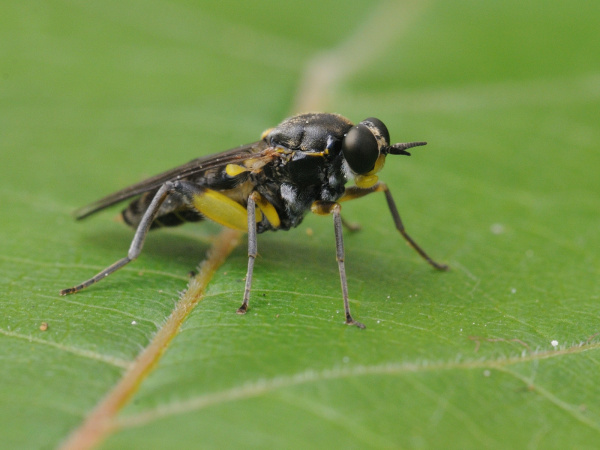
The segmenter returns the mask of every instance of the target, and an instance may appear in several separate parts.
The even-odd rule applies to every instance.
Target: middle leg
[[[354,325],[360,328],[365,328],[365,325],[353,319],[350,311],[348,294],[347,281],[345,267],[345,256],[343,238],[343,233],[341,213],[341,205],[335,202],[315,201],[311,208],[312,212],[320,215],[333,214],[336,248],[336,259],[337,259],[343,298],[345,314],[345,323],[349,325]]]

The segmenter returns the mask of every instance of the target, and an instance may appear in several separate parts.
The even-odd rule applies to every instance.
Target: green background
[[[207,223],[151,233],[141,258],[99,285],[72,297],[58,297],[58,290],[79,282],[125,254],[133,232],[115,220],[118,208],[79,223],[69,214],[77,207],[140,179],[195,158],[256,140],[262,131],[302,108],[339,112],[356,122],[373,115],[387,123],[393,141],[428,140],[409,157],[390,157],[381,175],[394,194],[408,231],[434,258],[450,264],[452,271],[438,274],[409,249],[394,229],[382,194],[343,204],[345,218],[363,224],[361,233],[346,233],[346,259],[352,310],[367,330],[344,326],[331,219],[309,216],[297,230],[260,235],[251,311],[238,317],[246,265],[245,239],[214,276],[204,297],[116,419],[121,425],[100,444],[105,448],[316,447],[493,448],[596,448],[600,438],[600,255],[600,154],[600,5],[597,1],[319,2],[69,1],[3,1],[0,32],[0,448],[56,448],[120,380],[126,369],[162,326],[187,283],[187,274],[203,259],[220,227]]]

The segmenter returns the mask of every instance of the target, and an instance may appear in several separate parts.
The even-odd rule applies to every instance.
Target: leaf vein
[[[26,340],[33,343],[50,346],[75,355],[99,361],[121,368],[127,368],[131,365],[130,361],[125,360],[111,356],[105,355],[95,352],[50,341],[32,336],[19,333],[7,330],[0,329],[0,334],[10,337]]]
[[[582,344],[560,350],[540,351],[522,354],[518,356],[489,360],[446,361],[442,362],[411,362],[399,363],[391,362],[374,365],[364,365],[337,367],[318,371],[308,370],[290,375],[258,380],[218,392],[201,395],[182,401],[159,406],[141,413],[117,419],[114,425],[117,428],[129,428],[141,426],[166,417],[204,409],[221,404],[265,395],[276,390],[316,382],[336,380],[369,375],[390,376],[401,376],[407,374],[445,370],[501,369],[516,364],[553,358],[600,349],[600,343],[593,344]]]

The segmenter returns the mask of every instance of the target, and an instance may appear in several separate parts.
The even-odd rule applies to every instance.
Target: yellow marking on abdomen
[[[226,227],[242,231],[247,231],[247,210],[241,205],[227,196],[210,189],[204,189],[202,193],[193,196],[193,205],[196,210],[209,219]]]
[[[279,228],[281,224],[280,218],[274,206],[265,199],[257,192],[253,193],[257,205],[260,210],[265,216],[271,225],[275,228]],[[257,216],[257,223],[258,221],[258,213]]]
[[[226,172],[228,176],[234,177],[240,174],[248,171],[249,169],[245,168],[245,167],[235,164],[228,164],[225,169]]]

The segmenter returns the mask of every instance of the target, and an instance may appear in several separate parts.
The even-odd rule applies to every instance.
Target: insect
[[[391,145],[388,129],[378,118],[368,118],[356,125],[340,115],[324,113],[309,113],[290,117],[274,128],[266,130],[259,141],[207,157],[203,157],[118,191],[76,211],[79,220],[126,199],[137,197],[122,212],[123,220],[136,230],[127,255],[81,284],[61,291],[61,295],[75,293],[103,279],[138,257],[150,229],[208,219],[230,228],[248,232],[248,266],[243,299],[237,313],[244,314],[248,309],[255,258],[257,254],[257,234],[271,230],[288,230],[298,226],[309,211],[321,215],[333,215],[336,255],[340,276],[346,323],[364,328],[363,324],[353,319],[349,305],[342,230],[341,202],[359,198],[375,192],[383,192],[396,227],[407,242],[435,269],[446,270],[447,266],[434,261],[406,232],[392,196],[386,184],[378,180],[377,173],[382,170],[387,155],[410,155],[407,149],[427,144],[423,142],[398,143]],[[351,179],[355,185],[345,187]]]

